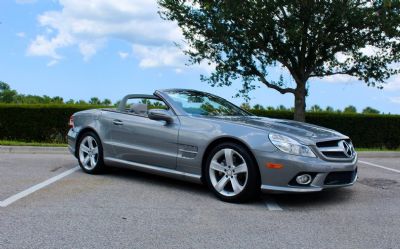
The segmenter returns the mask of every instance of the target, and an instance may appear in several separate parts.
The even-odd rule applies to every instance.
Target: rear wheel
[[[94,174],[102,172],[104,168],[103,155],[103,149],[100,140],[97,135],[93,132],[88,132],[83,135],[79,141],[78,154],[78,159],[80,167],[87,173]]]
[[[233,143],[223,143],[212,149],[206,163],[205,174],[206,180],[208,185],[212,190],[216,196],[222,200],[230,202],[243,202],[253,199],[258,195],[260,187],[259,184],[259,177],[258,170],[250,154],[243,146]]]

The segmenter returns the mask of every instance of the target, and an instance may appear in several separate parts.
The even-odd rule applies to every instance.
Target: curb
[[[5,153],[26,154],[70,154],[68,148],[66,147],[49,147],[29,146],[4,146],[0,145],[0,153]]]

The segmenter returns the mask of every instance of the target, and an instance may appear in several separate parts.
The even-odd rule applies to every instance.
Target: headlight
[[[283,135],[272,133],[270,133],[269,136],[270,141],[280,150],[286,153],[303,156],[310,157],[316,157],[316,156],[308,146],[300,144],[300,143],[289,137]]]

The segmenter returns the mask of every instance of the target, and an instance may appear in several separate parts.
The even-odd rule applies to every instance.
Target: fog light
[[[307,174],[303,174],[296,177],[296,182],[301,185],[307,185],[311,183],[312,179],[311,175]]]

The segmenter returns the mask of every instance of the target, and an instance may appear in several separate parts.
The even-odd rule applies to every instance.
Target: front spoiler
[[[325,185],[321,187],[309,186],[311,187],[283,187],[267,185],[262,185],[261,187],[261,191],[265,193],[306,193],[319,192],[326,189],[337,188],[353,186],[357,180],[358,179],[358,175],[356,173],[354,180],[350,183],[346,184],[334,185]]]

